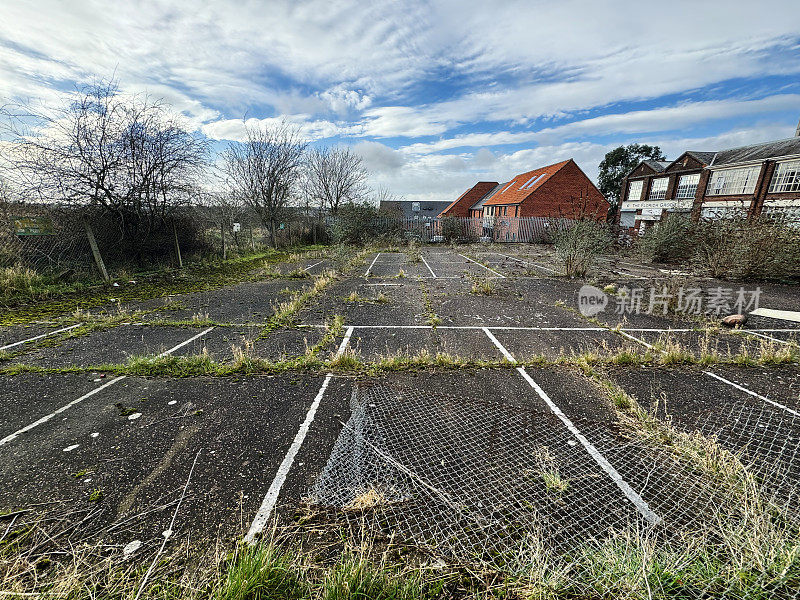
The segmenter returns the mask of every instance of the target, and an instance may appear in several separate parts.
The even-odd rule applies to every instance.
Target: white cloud
[[[273,0],[267,4],[224,0],[201,4],[188,0],[147,0],[109,4],[100,0],[5,2],[0,27],[0,105],[20,97],[39,96],[49,102],[91,76],[116,74],[127,92],[147,90],[170,101],[195,126],[215,140],[242,139],[242,117],[270,124],[285,114],[312,141],[351,136],[365,140],[354,146],[392,190],[412,197],[453,196],[478,178],[498,179],[571,153],[583,164],[597,164],[606,146],[580,141],[589,136],[613,136],[617,142],[639,139],[678,149],[683,141],[695,140],[700,149],[731,145],[723,140],[754,138],[759,118],[768,121],[762,131],[778,131],[773,114],[795,110],[800,103],[794,87],[788,91],[757,89],[762,77],[800,74],[797,43],[800,19],[795,0],[774,0],[766,11],[741,0],[673,1],[667,11],[661,4],[639,3],[634,10],[626,0],[541,2],[522,0],[488,3],[483,0],[386,0],[370,3],[353,0]],[[692,137],[695,126],[735,118],[750,125],[710,138]],[[621,103],[662,98],[659,109],[624,111]],[[488,149],[505,144],[537,144],[534,148],[505,155]],[[378,141],[396,137],[425,139],[396,150]],[[552,123],[535,131],[519,131],[537,118]],[[658,133],[681,130],[686,134],[663,136]],[[675,97],[706,100],[676,103]]]
[[[404,155],[389,147],[379,142],[373,141],[365,141],[355,144],[352,148],[354,152],[361,156],[368,170],[374,173],[384,173],[397,171],[405,164],[406,160]]]
[[[309,141],[315,141],[323,139],[356,134],[361,129],[355,126],[323,120],[312,120],[309,115],[291,115],[284,117],[271,117],[260,119],[253,118],[245,119],[221,119],[204,124],[200,128],[203,134],[213,140],[242,141],[246,140],[246,127],[275,127],[285,121],[297,127],[304,138]]]

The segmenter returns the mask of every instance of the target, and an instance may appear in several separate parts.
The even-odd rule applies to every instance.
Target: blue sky
[[[307,1],[121,2],[0,0],[0,104],[30,97],[53,103],[81,83],[98,76],[116,76],[125,91],[144,91],[167,100],[218,147],[242,136],[242,118],[270,121],[285,118],[296,123],[314,144],[348,144],[366,160],[374,187],[382,186],[409,199],[451,199],[478,180],[504,180],[520,172],[571,157],[593,178],[605,152],[621,143],[658,143],[671,159],[685,149],[712,150],[792,136],[800,115],[800,8],[796,0],[773,0],[767,7],[739,0],[659,3],[587,0],[554,2],[418,1],[371,2],[344,0]]]

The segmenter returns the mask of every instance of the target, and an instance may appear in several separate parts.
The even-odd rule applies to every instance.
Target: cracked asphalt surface
[[[324,325],[338,315],[345,319],[341,334],[316,350],[324,360],[335,355],[349,326],[353,328],[348,346],[363,363],[400,354],[441,353],[467,360],[503,361],[504,356],[527,362],[542,356],[552,362],[546,366],[528,365],[525,371],[563,415],[596,436],[609,456],[615,456],[614,443],[630,436],[601,387],[575,366],[552,364],[557,358],[589,353],[610,357],[623,352],[644,352],[646,344],[677,344],[691,352],[758,352],[766,338],[744,333],[636,331],[646,329],[696,329],[699,321],[668,315],[627,315],[619,331],[620,316],[605,313],[590,321],[577,312],[577,294],[583,282],[558,276],[561,267],[548,247],[512,245],[500,247],[422,248],[420,257],[408,252],[374,252],[312,299],[296,314],[295,325],[264,330],[278,305],[309,284],[310,278],[276,278],[128,305],[126,311],[151,311],[132,323],[121,319],[97,330],[53,333],[64,324],[36,323],[0,328],[0,346],[45,335],[13,347],[0,366],[8,370],[19,364],[44,368],[39,372],[3,373],[0,384],[0,512],[36,507],[71,507],[90,515],[80,530],[120,546],[136,539],[152,545],[159,544],[185,485],[187,493],[172,535],[199,540],[240,537],[247,531],[317,398],[320,405],[286,474],[272,518],[287,519],[315,484],[350,413],[351,394],[365,379],[337,372],[324,390],[325,373],[304,371],[219,377],[117,377],[101,367],[168,351],[177,357],[206,356],[225,363],[242,351],[271,362],[299,357],[324,339]],[[781,411],[763,398],[800,411],[800,371],[797,364],[755,367],[728,365],[712,370],[737,386],[709,377],[701,365],[653,367],[616,365],[608,376],[646,407],[662,402],[678,426],[691,431],[698,415],[734,405]],[[564,428],[543,396],[515,368],[501,366],[450,371],[386,372],[369,378],[369,384],[401,385],[467,402],[483,402],[549,416],[542,435],[563,442]],[[649,455],[624,461],[618,472],[645,501],[666,513],[673,494],[629,465],[663,460]],[[654,280],[665,275],[654,266],[603,260],[590,275],[592,285]],[[796,311],[799,297],[797,286],[764,285],[761,305]],[[750,327],[771,330],[772,344],[796,344],[798,324],[758,318]],[[312,277],[333,264],[330,260],[318,259],[278,266],[282,274],[307,268]],[[494,289],[490,295],[471,293],[474,282],[490,281]],[[576,449],[565,447],[553,450],[567,460]],[[589,460],[591,476],[606,476]],[[605,492],[619,494],[610,483]]]

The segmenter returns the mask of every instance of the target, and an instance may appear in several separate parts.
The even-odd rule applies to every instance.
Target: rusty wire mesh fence
[[[310,495],[317,505],[340,508],[348,518],[388,538],[409,542],[447,560],[529,577],[534,597],[547,597],[550,592],[576,597],[793,598],[800,596],[798,580],[800,461],[800,417],[743,401],[727,413],[704,413],[681,421],[682,442],[656,442],[623,425],[583,419],[574,424],[642,499],[647,509],[631,500],[562,422],[546,410],[420,392],[406,387],[380,384],[363,384],[356,387],[351,400],[352,413]]]
[[[263,222],[255,212],[243,210],[235,214],[226,214],[211,207],[186,207],[161,216],[132,219],[127,215],[113,215],[88,207],[78,207],[53,203],[7,203],[0,206],[0,268],[16,266],[54,274],[71,272],[98,273],[97,253],[110,273],[120,269],[145,269],[165,265],[176,266],[186,258],[228,257],[275,246],[282,247],[324,239],[324,224],[317,218],[290,212],[273,224]]]

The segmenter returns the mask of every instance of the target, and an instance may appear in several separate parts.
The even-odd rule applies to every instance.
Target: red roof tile
[[[505,205],[512,205],[521,203],[545,183],[557,172],[567,164],[572,159],[570,159],[524,173],[518,175],[511,180],[497,193],[488,200],[486,202],[484,206]]]
[[[455,216],[468,216],[469,208],[487,193],[497,186],[498,182],[479,182],[463,193],[454,201],[443,210],[438,216],[442,217],[450,215]]]

